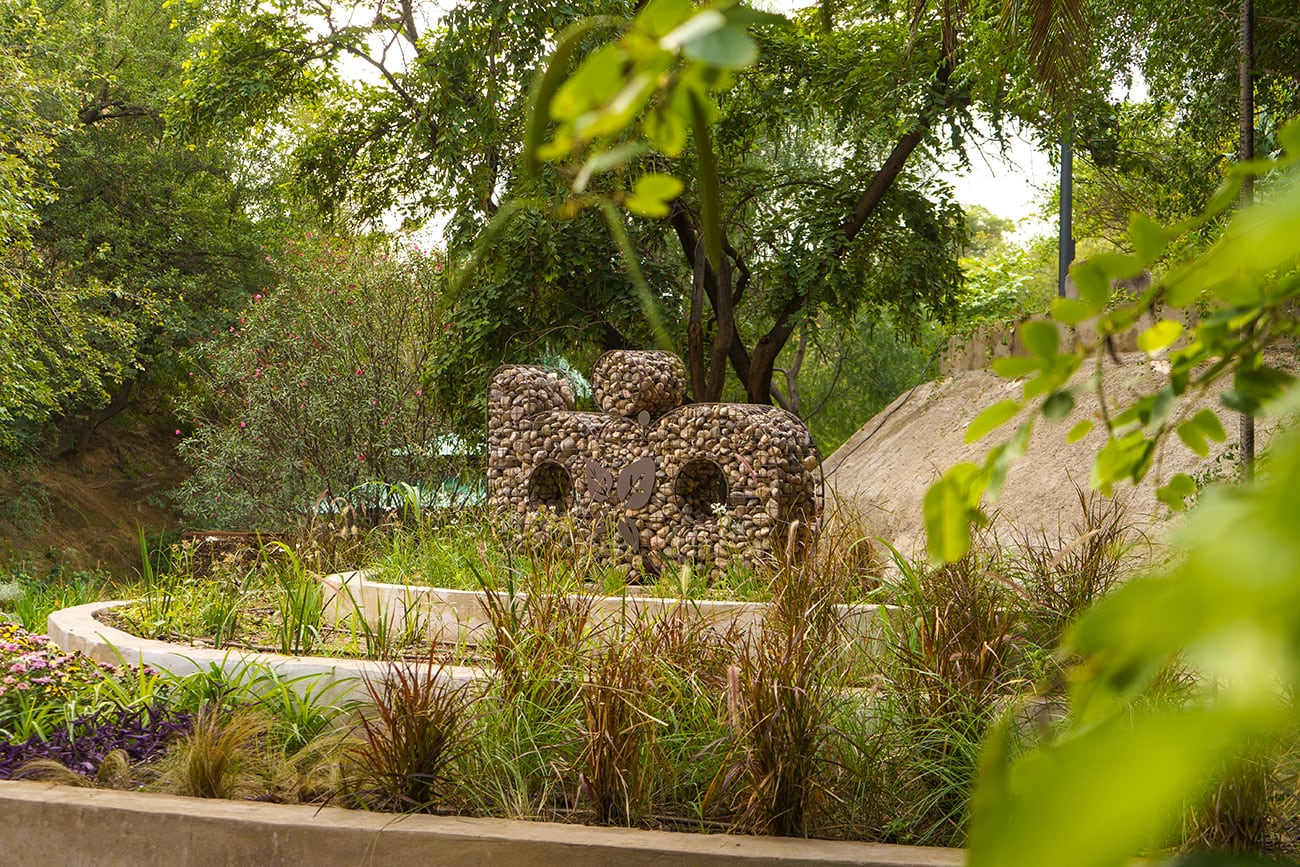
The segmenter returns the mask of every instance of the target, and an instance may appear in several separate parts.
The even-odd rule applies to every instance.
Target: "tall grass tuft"
[[[656,729],[664,724],[647,711],[652,660],[647,654],[647,643],[635,634],[627,640],[612,640],[588,658],[580,691],[583,747],[578,759],[580,792],[589,802],[597,820],[602,823],[633,824],[643,812],[648,792],[648,770],[652,760]],[[645,627],[634,627],[639,634]]]
[[[789,837],[814,834],[830,792],[827,783],[833,731],[830,725],[837,701],[829,664],[837,655],[841,625],[834,604],[844,592],[819,579],[814,570],[787,563],[775,573],[772,600],[760,630],[747,636],[738,665],[729,668],[727,681],[728,715],[733,732],[733,759],[710,792],[708,802],[729,801],[742,828]]]
[[[373,809],[409,812],[432,811],[452,788],[451,779],[460,752],[465,748],[470,719],[470,707],[466,689],[451,682],[444,667],[431,660],[417,664],[391,663],[384,678],[378,683],[367,679],[364,685],[372,706],[361,713],[354,739],[344,751],[344,783],[350,798],[356,804]]]
[[[237,799],[254,797],[263,793],[267,785],[258,773],[265,765],[265,742],[268,726],[266,718],[246,709],[228,713],[217,705],[207,705],[198,712],[191,732],[175,745],[165,759],[156,788],[181,795],[217,799]]]
[[[1080,514],[1070,533],[1058,532],[1056,540],[1044,533],[1023,535],[1007,559],[1008,576],[1021,597],[1022,618],[1028,639],[1043,647],[1055,648],[1071,622],[1098,598],[1135,573],[1136,551],[1140,536],[1129,521],[1122,501],[1082,489],[1076,485]]]
[[[915,566],[894,552],[897,571],[892,600],[899,608],[884,618],[884,650],[880,663],[881,693],[871,707],[873,736],[889,746],[872,755],[878,773],[894,779],[901,796],[888,830],[898,841],[926,845],[962,845],[964,839],[968,800],[974,783],[983,736],[1018,687],[1024,687],[1025,647],[1015,595],[1000,569],[1006,558],[993,536],[985,536],[963,560],[934,570]],[[872,754],[874,747],[862,746],[863,753]]]
[[[325,605],[324,592],[320,582],[306,568],[292,548],[277,540],[269,546],[279,549],[284,556],[268,564],[268,568],[274,568],[278,583],[277,606],[279,615],[278,634],[281,653],[294,655],[310,653],[320,635]]]

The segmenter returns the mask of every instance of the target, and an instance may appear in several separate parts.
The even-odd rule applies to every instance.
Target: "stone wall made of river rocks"
[[[488,391],[488,493],[490,505],[512,516],[524,533],[565,528],[598,544],[634,573],[655,572],[685,564],[717,572],[735,564],[751,566],[768,557],[783,556],[792,542],[802,551],[822,506],[820,456],[804,424],[795,416],[777,407],[747,404],[684,404],[686,371],[679,357],[664,351],[613,351],[600,357],[592,373],[593,395],[602,412],[577,412],[570,383],[560,371],[533,366],[505,365],[494,373]]]

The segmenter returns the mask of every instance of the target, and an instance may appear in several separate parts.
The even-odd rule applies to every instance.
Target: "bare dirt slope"
[[[870,421],[824,462],[829,504],[842,503],[862,513],[872,530],[910,556],[924,551],[922,505],[925,489],[955,462],[981,462],[988,449],[1005,440],[1014,427],[1008,424],[974,445],[964,442],[965,427],[980,411],[1002,399],[1020,397],[1019,382],[1004,380],[987,370],[966,371],[922,385],[900,397]],[[1063,421],[1038,423],[1028,453],[1013,467],[999,502],[997,525],[1014,539],[1021,532],[1073,535],[1070,530],[1080,512],[1075,484],[1087,490],[1094,456],[1106,440],[1100,422],[1082,441],[1066,445],[1064,436],[1079,420],[1101,417],[1095,391],[1078,394],[1074,411]],[[1173,437],[1160,450],[1154,470],[1140,486],[1117,490],[1134,522],[1149,527],[1163,520],[1169,512],[1154,497],[1156,487],[1178,471],[1202,478],[1218,472],[1230,473],[1234,467],[1225,452],[1237,442],[1237,416],[1223,409],[1219,414],[1229,437],[1203,461]],[[1137,394],[1150,393],[1164,384],[1159,362],[1138,353],[1105,360],[1102,376],[1109,406],[1122,405]],[[1279,356],[1269,361],[1293,368],[1295,363]],[[1261,421],[1261,444],[1273,425]],[[1213,403],[1204,400],[1189,412]]]
[[[179,516],[167,506],[167,492],[183,480],[186,470],[175,454],[174,435],[134,421],[116,419],[99,428],[85,453],[54,458],[50,463],[0,474],[0,563],[26,561],[29,571],[43,575],[55,566],[65,569],[101,568],[124,576],[139,565],[138,529],[154,534],[179,526]]]

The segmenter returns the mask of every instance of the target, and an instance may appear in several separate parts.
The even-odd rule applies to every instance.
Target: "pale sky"
[[[1054,192],[1059,176],[1048,155],[1029,140],[1013,134],[1009,137],[1005,154],[999,143],[991,139],[968,143],[969,168],[958,169],[955,158],[948,161],[949,168],[940,172],[940,176],[953,186],[956,199],[963,205],[981,205],[998,215],[1016,220],[1020,224],[1014,237],[1023,238],[1054,231],[1054,224],[1035,216],[1045,209],[1045,202]]]

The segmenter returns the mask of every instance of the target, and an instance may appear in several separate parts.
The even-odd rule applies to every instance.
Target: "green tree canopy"
[[[925,156],[961,140],[972,106],[1032,114],[1037,105],[1006,82],[1030,68],[1027,50],[1012,64],[987,62],[1016,42],[996,28],[1000,4],[971,4],[967,27],[958,28],[950,10],[921,5],[912,11],[868,3],[835,4],[778,27],[757,16],[758,61],[719,79],[712,134],[726,269],[705,262],[700,169],[692,130],[669,123],[660,132],[678,145],[638,155],[619,170],[586,178],[583,193],[620,201],[638,176],[669,174],[685,183],[660,212],[638,217],[628,226],[628,248],[651,287],[647,300],[620,264],[624,251],[605,233],[600,213],[574,206],[575,169],[560,160],[533,174],[520,171],[530,85],[564,30],[584,16],[595,16],[570,47],[576,59],[628,30],[635,9],[626,2],[533,5],[484,0],[459,4],[435,20],[424,20],[416,4],[331,6],[284,0],[274,4],[223,4],[199,41],[170,116],[194,136],[212,129],[289,129],[295,182],[337,218],[371,221],[396,214],[416,225],[445,212],[451,260],[464,261],[487,225],[504,213],[473,254],[475,267],[451,298],[450,322],[465,334],[467,353],[435,370],[443,388],[478,392],[491,365],[548,346],[581,355],[652,339],[648,302],[669,326],[665,338],[692,358],[694,397],[708,400],[735,393],[753,401],[787,400],[772,378],[781,352],[819,310],[843,317],[874,305],[903,321],[953,314],[961,278],[955,255],[963,234],[961,212],[924,169]],[[340,78],[336,63],[348,59],[375,74],[361,81]],[[661,1],[641,9],[672,17],[692,6]]]
[[[0,64],[7,66],[5,79],[21,84],[3,101],[4,173],[4,300],[11,339],[5,341],[11,366],[3,376],[6,447],[39,444],[48,421],[56,420],[74,447],[82,446],[101,422],[135,401],[150,382],[175,382],[177,351],[220,326],[264,278],[253,174],[247,160],[225,140],[186,144],[170,137],[161,111],[179,82],[188,47],[187,36],[203,24],[203,9],[189,4],[168,10],[146,2],[106,3],[89,0],[49,5],[33,0],[10,0],[0,7]]]

